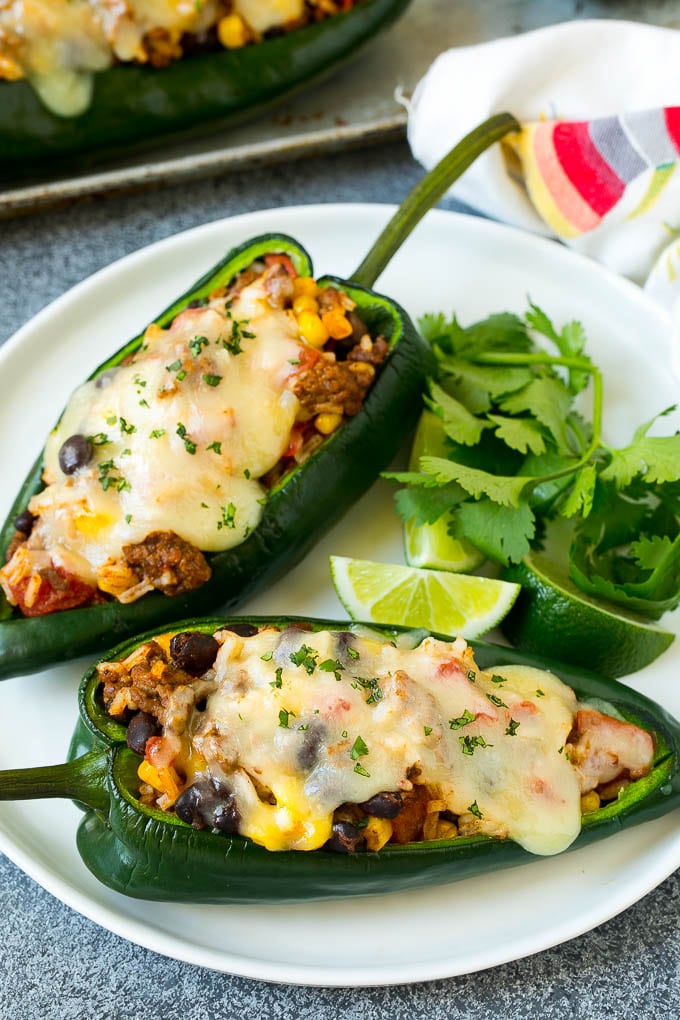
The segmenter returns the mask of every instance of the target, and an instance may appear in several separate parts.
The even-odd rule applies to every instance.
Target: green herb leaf
[[[350,757],[354,760],[362,756],[368,755],[369,751],[367,746],[361,736],[357,736],[353,745],[350,751]]]
[[[466,709],[461,717],[454,718],[449,720],[449,725],[450,729],[455,730],[462,728],[475,720],[476,716],[475,714]]]

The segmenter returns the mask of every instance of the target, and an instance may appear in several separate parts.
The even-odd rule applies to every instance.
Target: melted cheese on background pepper
[[[578,707],[574,693],[551,673],[517,666],[498,669],[494,675],[476,670],[471,651],[460,638],[454,645],[428,638],[412,651],[366,637],[267,629],[248,639],[226,631],[216,635],[222,643],[215,665],[217,688],[208,698],[205,711],[194,713],[192,742],[213,777],[224,782],[235,795],[241,819],[240,832],[271,850],[318,849],[330,837],[333,811],[343,803],[360,804],[380,792],[410,789],[409,772],[415,766],[420,770],[418,781],[437,788],[448,809],[459,816],[476,803],[488,832],[511,838],[535,854],[554,854],[567,848],[580,832],[580,790],[576,773],[560,750],[566,742]],[[258,786],[274,793],[275,805],[260,798]]]
[[[203,551],[216,552],[238,545],[257,525],[262,513],[263,486],[257,480],[278,462],[288,445],[299,402],[287,387],[300,357],[301,344],[293,313],[272,308],[260,280],[244,289],[227,314],[214,307],[184,310],[166,331],[152,326],[133,363],[111,370],[77,389],[45,447],[44,490],[32,498],[28,506],[39,519],[30,538],[31,546],[78,556],[78,574],[92,580],[102,564],[121,555],[122,545],[142,541],[152,530],[170,530]],[[93,438],[94,460],[71,476],[64,475],[57,459],[62,442],[76,433]],[[241,340],[242,353],[232,354],[225,346],[236,321],[250,336]]]
[[[199,35],[215,25],[225,10],[217,0],[61,0],[0,0],[0,77],[27,77],[49,110],[61,116],[77,116],[88,108],[92,97],[93,73],[110,67],[115,60],[147,62],[143,36],[155,29],[164,29],[175,40],[185,33]],[[233,0],[233,10],[244,18],[258,34],[300,18],[304,11],[304,0]]]

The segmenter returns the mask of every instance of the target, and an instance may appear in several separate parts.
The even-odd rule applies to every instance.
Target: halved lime
[[[577,588],[563,569],[546,557],[531,553],[521,563],[507,568],[502,574],[506,580],[521,583],[522,590],[512,610],[502,625],[503,632],[516,647],[548,656],[614,677],[623,676],[643,668],[664,652],[674,640],[674,635],[612,605],[592,598]]]
[[[464,572],[472,571],[484,561],[484,554],[470,543],[453,538],[447,531],[451,516],[447,513],[431,524],[416,524],[413,519],[404,523],[404,536],[405,556],[408,564],[417,567]],[[428,409],[422,413],[414,438],[409,463],[409,470],[418,471],[420,458],[425,455],[446,457],[449,449],[449,444],[440,418]]]
[[[392,624],[425,629],[452,636],[476,637],[494,627],[509,611],[519,592],[519,584],[488,578],[333,556],[330,560],[332,578],[338,597],[352,619],[375,623]]]

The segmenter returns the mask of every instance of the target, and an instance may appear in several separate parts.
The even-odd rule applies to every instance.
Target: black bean
[[[325,845],[325,848],[332,851],[342,853],[354,853],[365,845],[364,837],[360,830],[351,822],[343,821],[335,821],[332,827],[332,835]]]
[[[37,517],[31,513],[28,509],[26,509],[16,516],[13,523],[16,530],[27,536],[31,534]]]
[[[100,390],[104,389],[110,385],[117,370],[110,370],[100,373],[95,380],[95,387]]]
[[[212,635],[196,631],[185,631],[173,636],[170,645],[170,654],[175,664],[193,676],[200,676],[213,666],[219,649],[219,644]]]
[[[403,798],[400,792],[396,791],[394,792],[382,792],[377,794],[365,802],[359,805],[362,810],[368,814],[378,818],[392,819],[398,815],[403,808]]]
[[[127,744],[130,749],[143,756],[145,753],[146,744],[149,738],[160,734],[161,729],[156,719],[150,714],[139,710],[132,718],[127,726],[126,737]]]
[[[258,633],[258,627],[248,623],[232,623],[225,626],[223,629],[242,637],[248,637],[253,636]]]
[[[214,828],[226,833],[233,834],[237,833],[240,822],[240,816],[234,795],[225,786],[213,778],[201,780],[186,788],[177,799],[174,805],[174,810],[179,818],[196,829]]]
[[[298,764],[303,771],[311,771],[317,763],[319,750],[323,741],[326,732],[324,724],[315,723],[311,723],[308,730],[303,732],[303,740],[297,755]]]
[[[58,458],[59,464],[63,473],[67,475],[72,475],[79,469],[87,465],[90,461],[92,457],[92,446],[86,437],[80,434],[75,434],[64,441],[59,451]]]

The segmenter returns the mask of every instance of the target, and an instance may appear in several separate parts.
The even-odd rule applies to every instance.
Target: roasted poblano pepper
[[[213,576],[201,587],[173,598],[154,592],[128,604],[112,601],[25,619],[0,592],[0,678],[32,672],[51,663],[95,651],[142,630],[185,617],[203,614],[219,607],[231,609],[288,570],[358,498],[388,464],[420,412],[420,390],[428,368],[430,354],[405,311],[396,302],[369,289],[410,230],[477,155],[517,125],[512,117],[502,113],[474,130],[414,189],[349,281],[326,276],[319,284],[335,284],[355,301],[360,315],[374,334],[383,333],[391,349],[359,413],[345,422],[300,466],[290,471],[269,491],[260,523],[242,544],[208,557]],[[264,253],[279,252],[289,256],[300,275],[312,275],[311,260],[302,247],[289,236],[272,234],[255,238],[236,248],[156,319],[158,326],[167,326],[183,308],[231,280]],[[26,509],[30,497],[41,488],[42,454],[27,477],[0,532],[0,562],[4,562],[6,551],[15,533],[15,517]],[[121,363],[142,345],[141,333],[94,371],[92,378]]]
[[[197,903],[274,903],[368,895],[454,881],[536,859],[515,842],[479,835],[384,847],[378,852],[337,853],[327,850],[272,852],[244,838],[191,827],[172,814],[142,805],[138,798],[140,757],[126,746],[126,728],[106,714],[101,699],[101,686],[96,664],[87,671],[80,688],[80,718],[67,764],[0,772],[0,800],[58,797],[73,798],[87,809],[78,829],[77,845],[84,862],[100,881],[117,891],[140,899],[186,901]],[[660,816],[680,805],[680,724],[653,701],[617,682],[572,667],[542,660],[492,644],[474,643],[475,660],[482,670],[514,663],[551,670],[573,689],[580,701],[590,702],[653,733],[656,744],[652,771],[623,789],[616,800],[583,816],[581,833],[572,845],[575,849],[638,823]],[[290,618],[218,619],[185,621],[178,629],[210,633],[242,623],[283,627],[303,621]],[[106,659],[122,659],[161,631],[155,631],[119,646]],[[347,631],[362,625],[304,620],[306,629]],[[371,632],[388,640],[404,641],[404,629],[371,626]],[[411,647],[423,639],[423,632],[413,633]]]
[[[95,74],[92,101],[86,112],[76,117],[60,117],[48,111],[27,81],[0,82],[0,138],[2,142],[1,177],[14,178],[36,174],[36,167],[77,160],[79,167],[110,155],[139,148],[169,137],[186,138],[213,125],[219,128],[251,117],[326,75],[354,56],[367,41],[394,22],[407,8],[411,0],[361,0],[351,10],[251,46],[184,57],[163,70],[125,64]]]

